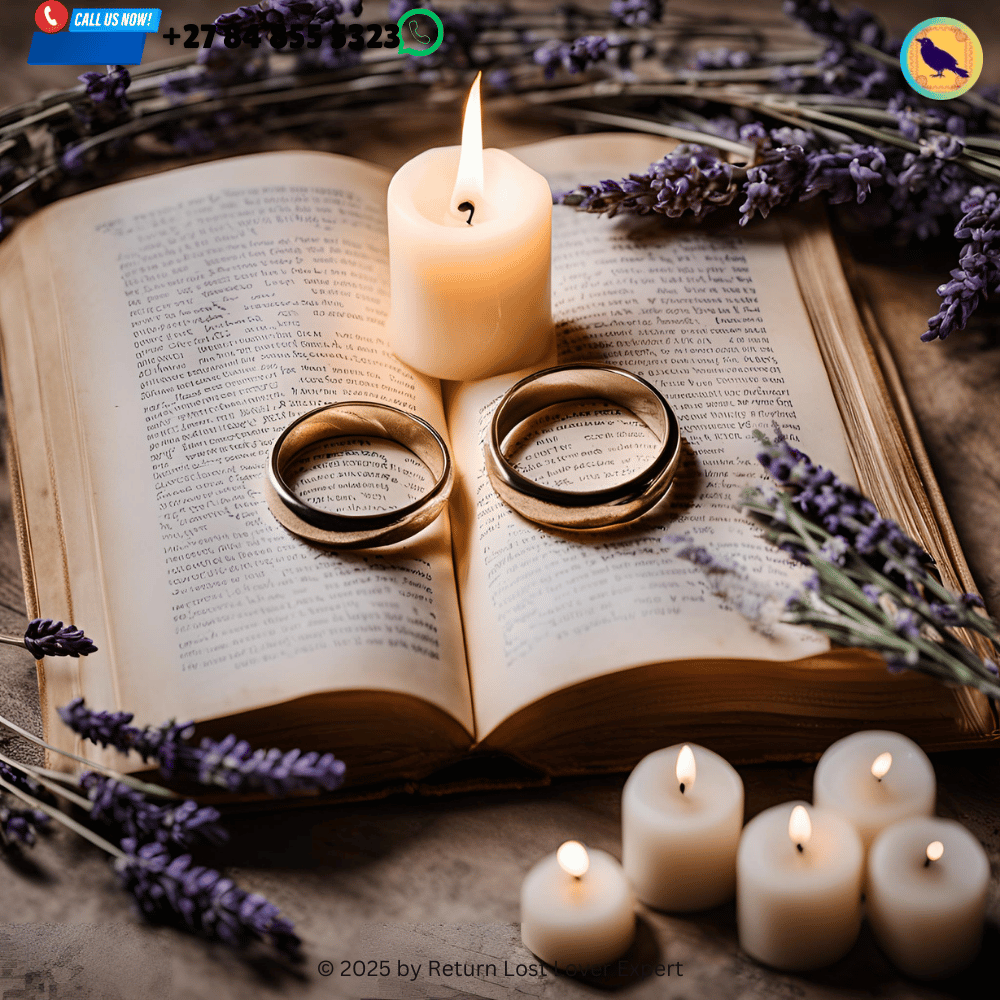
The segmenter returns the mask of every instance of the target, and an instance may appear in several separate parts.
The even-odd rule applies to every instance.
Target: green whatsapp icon
[[[433,11],[420,7],[416,7],[405,12],[397,21],[401,43],[399,49],[399,54],[407,54],[416,57],[424,57],[432,54],[440,47],[444,39],[444,28],[441,18]],[[422,26],[418,19],[422,16],[433,22],[436,28],[436,36],[433,41],[425,32],[426,25]],[[415,48],[408,46],[407,39],[411,39],[425,47]]]

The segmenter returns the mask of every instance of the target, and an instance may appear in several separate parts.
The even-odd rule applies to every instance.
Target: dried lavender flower
[[[132,726],[133,714],[124,712],[93,711],[87,708],[83,698],[77,698],[57,710],[64,723],[80,736],[105,748],[110,746],[122,753],[136,752],[146,761],[155,757],[163,744],[185,739],[193,735],[194,727],[192,722],[180,724],[171,721],[159,727],[147,727],[142,729]]]
[[[787,489],[792,503],[802,515],[822,526],[828,535],[844,544],[838,548],[841,556],[847,547],[856,549],[880,573],[898,576],[903,583],[913,574],[923,575],[933,560],[920,545],[906,535],[896,522],[880,516],[874,504],[856,489],[840,480],[832,471],[815,464],[801,451],[779,435],[774,442],[759,434],[760,448],[756,457],[777,483]],[[790,541],[790,554],[803,556],[808,546]],[[765,499],[771,508],[781,507],[780,494],[774,492]]]
[[[53,804],[56,800],[48,791],[27,772],[5,761],[0,761],[0,777],[15,788],[47,804]]]
[[[172,720],[157,727],[138,728],[131,725],[132,713],[91,711],[80,697],[59,710],[60,716],[67,725],[84,738],[104,746],[113,746],[121,752],[136,751],[146,760],[155,759],[165,777],[221,786],[232,792],[263,791],[275,797],[310,790],[333,791],[343,783],[346,765],[331,753],[303,752],[299,750],[255,749],[232,734],[220,741],[204,738],[197,747],[187,742],[195,730],[191,722],[179,724]]]
[[[996,190],[975,185],[962,203],[964,214],[955,229],[955,238],[966,241],[960,254],[960,267],[951,271],[951,280],[938,287],[937,291],[942,300],[938,313],[928,321],[928,330],[920,337],[925,341],[947,338],[954,330],[963,330],[976,306],[991,293],[1000,292],[1000,197]]]
[[[611,0],[609,11],[613,17],[629,27],[645,27],[661,21],[663,16],[664,6],[661,0]]]
[[[18,844],[31,847],[35,844],[38,833],[48,831],[50,819],[44,812],[33,809],[12,808],[0,801],[0,846],[7,847],[13,844]]]
[[[187,850],[201,843],[220,844],[228,840],[228,832],[220,825],[221,814],[214,808],[201,806],[193,800],[163,804],[150,802],[141,792],[113,779],[91,772],[81,775],[79,784],[93,804],[90,815],[92,819],[114,829],[116,841],[129,838],[140,844],[158,842],[171,848],[178,847]]]
[[[804,200],[824,192],[830,204],[849,202],[863,203],[874,187],[880,187],[885,183],[886,159],[882,151],[873,146],[854,145],[837,151],[819,151],[807,154],[808,171],[803,182],[800,198]]]
[[[17,843],[32,847],[36,840],[36,834],[48,828],[49,818],[44,812],[31,808],[12,808],[0,797],[0,844],[5,847]],[[55,804],[55,798],[29,774],[20,768],[5,761],[0,761],[0,777],[16,790],[47,804]]]
[[[605,180],[593,185],[582,185],[574,191],[559,195],[557,203],[574,206],[583,211],[600,214],[608,213],[609,219],[621,211],[645,215],[654,212],[674,218],[690,212],[698,221],[717,207],[731,203],[737,191],[733,184],[734,168],[716,155],[715,151],[701,145],[683,144],[648,167],[644,174],[633,174],[621,181]]]
[[[197,749],[180,740],[164,743],[157,754],[161,771],[166,778],[191,779],[207,785],[217,785],[235,793],[261,791],[273,796],[284,796],[296,791],[313,790],[333,791],[343,783],[346,765],[331,753],[303,752],[299,750],[255,749],[248,743],[231,734],[221,741],[203,739]]]
[[[104,74],[91,70],[78,76],[78,80],[84,84],[84,89],[91,102],[94,109],[98,109],[111,115],[119,115],[129,110],[129,103],[125,95],[131,83],[131,75],[126,67],[119,65],[109,66]]]
[[[546,78],[552,78],[561,66],[572,74],[583,72],[596,63],[604,60],[609,50],[610,44],[607,38],[596,35],[589,35],[578,38],[571,42],[563,42],[556,39],[550,40],[534,51],[534,62],[542,67]]]
[[[745,489],[740,504],[764,524],[766,537],[797,560],[811,566],[815,575],[788,600],[783,620],[814,627],[838,643],[880,652],[891,671],[916,670],[947,682],[972,686],[993,698],[1000,698],[1000,689],[993,659],[980,657],[953,633],[958,628],[977,631],[995,650],[1000,642],[1000,626],[977,610],[982,604],[976,595],[950,593],[940,582],[930,555],[892,520],[881,517],[871,501],[779,436],[773,442],[757,432],[761,447],[758,458],[780,486]]]
[[[127,840],[123,844],[128,856],[115,862],[115,869],[122,887],[134,897],[145,917],[151,921],[172,924],[211,939],[216,939],[234,947],[243,948],[254,942],[269,944],[286,957],[295,960],[301,959],[301,942],[290,920],[281,916],[278,908],[259,895],[247,892],[216,870],[193,864],[190,855],[173,857],[160,842],[139,846]]]
[[[293,24],[307,25],[311,23],[331,23],[338,20],[346,11],[358,18],[362,12],[362,0],[347,2],[339,0],[263,0],[259,4],[241,6],[234,11],[220,15],[214,21],[219,28],[244,32],[250,29],[269,30],[279,27],[287,29]]]
[[[69,656],[74,657],[85,656],[97,651],[96,645],[79,629],[51,619],[34,619],[28,625],[24,635],[24,645],[37,660],[47,656]]]
[[[798,197],[802,190],[809,171],[809,164],[805,152],[801,147],[793,145],[779,148],[768,153],[762,163],[748,169],[744,189],[745,199],[740,208],[740,224],[745,225],[758,213],[765,219],[773,208],[787,204]]]
[[[734,50],[724,47],[720,47],[712,50],[701,49],[696,53],[693,63],[693,68],[697,70],[728,69],[744,69],[759,64],[759,59],[754,54],[746,50]]]

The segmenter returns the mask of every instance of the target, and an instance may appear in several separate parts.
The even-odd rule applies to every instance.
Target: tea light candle
[[[619,862],[604,851],[587,849],[577,841],[568,841],[533,867],[524,880],[521,893],[521,934],[524,945],[544,962],[557,967],[593,968],[617,959],[630,948],[635,934],[634,900]]]
[[[441,379],[470,380],[524,368],[544,360],[554,347],[550,284],[552,195],[546,179],[504,150],[483,148],[478,76],[469,95],[463,126],[462,146],[429,149],[408,162],[392,177],[387,198],[391,303],[389,334],[391,349],[401,360],[417,370]]]
[[[624,785],[622,801],[623,869],[639,901],[661,910],[690,911],[710,908],[733,898],[736,882],[736,854],[743,823],[744,785],[738,773],[723,757],[701,746],[682,744],[657,751],[642,759]]]
[[[917,744],[901,734],[889,731],[873,730],[855,733],[832,744],[822,756],[815,770],[813,800],[816,806],[838,812],[848,818],[858,831],[866,850],[881,830],[901,820],[916,816],[931,816],[934,812],[936,796],[936,779],[930,760]]]
[[[842,815],[820,808],[807,809],[804,804],[786,803],[761,812],[744,829],[737,855],[737,918],[740,946],[759,962],[787,971],[807,971],[831,964],[848,952],[854,943],[860,930],[863,848],[856,830]]]
[[[991,868],[980,842],[962,825],[949,819],[919,817],[908,819],[884,830],[875,840],[869,853],[866,901],[868,919],[882,949],[899,969],[912,977],[925,979],[945,977],[961,970],[973,960],[980,949]]]

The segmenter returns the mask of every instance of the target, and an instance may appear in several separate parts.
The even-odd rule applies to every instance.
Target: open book
[[[777,592],[787,592],[795,570],[733,506],[741,485],[760,478],[751,431],[777,423],[814,458],[856,482],[932,551],[948,584],[972,589],[967,570],[891,370],[884,377],[820,213],[744,232],[687,228],[656,218],[606,220],[555,207],[553,222],[553,304],[560,361],[602,360],[646,376],[672,401],[684,438],[683,464],[668,498],[638,523],[593,535],[552,531],[525,521],[497,500],[485,473],[482,445],[495,402],[522,373],[444,387],[397,362],[385,344],[389,297],[385,205],[388,173],[367,163],[323,153],[282,151],[191,166],[74,197],[43,210],[4,243],[0,260],[0,324],[29,612],[74,622],[101,648],[88,659],[45,659],[39,667],[47,739],[90,754],[58,720],[55,708],[82,694],[92,707],[128,710],[142,723],[195,717],[209,733],[233,730],[256,744],[330,749],[346,760],[351,783],[417,780],[461,761],[509,759],[533,774],[569,774],[629,768],[648,751],[681,740],[700,742],[737,761],[813,756],[842,734],[869,724],[902,730],[932,749],[982,743],[997,723],[981,695],[887,672],[881,660],[786,626],[764,634],[675,549],[687,538],[733,559]],[[355,555],[312,547],[280,528],[266,507],[261,484],[268,448],[289,419],[317,405],[354,398],[384,402],[418,413],[450,442],[458,473],[449,513],[408,543]],[[623,414],[596,403],[562,416],[558,435],[528,434],[518,459],[532,476],[566,488],[625,469],[645,443]],[[517,151],[558,189],[640,168],[662,155],[663,142],[639,135],[563,138]],[[414,480],[413,459],[359,448],[346,466],[351,496],[387,499],[385,482]],[[302,490],[315,499],[330,485],[304,469]]]

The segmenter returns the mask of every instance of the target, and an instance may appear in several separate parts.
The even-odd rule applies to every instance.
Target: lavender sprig
[[[632,174],[620,181],[604,180],[592,185],[582,185],[573,191],[557,196],[557,203],[575,206],[579,210],[613,217],[621,211],[642,215],[654,212],[674,218],[690,212],[698,221],[715,208],[730,203],[737,193],[733,181],[737,171],[706,146],[683,144],[649,166],[643,174]]]
[[[7,847],[14,844],[18,844],[30,847],[35,844],[38,833],[47,831],[49,827],[49,817],[41,810],[12,808],[0,801],[0,846]]]
[[[954,330],[963,330],[976,306],[990,294],[1000,292],[1000,196],[996,191],[977,186],[971,189],[966,199],[962,201],[963,216],[955,230],[954,237],[966,241],[960,254],[960,267],[951,271],[951,280],[939,286],[937,291],[942,300],[938,313],[928,321],[928,330],[920,336],[923,341],[947,338]]]
[[[78,80],[84,84],[84,90],[90,102],[77,110],[90,129],[99,124],[105,126],[119,120],[130,112],[131,106],[126,94],[132,79],[128,69],[120,65],[108,65],[106,74],[91,70],[78,76]]]
[[[966,628],[983,636],[995,651],[1000,641],[1000,626],[981,612],[982,600],[975,594],[954,595],[940,582],[930,555],[892,520],[881,517],[872,502],[780,437],[773,442],[757,431],[761,446],[758,457],[780,488],[770,486],[750,488],[743,492],[739,504],[764,524],[766,537],[795,559],[812,567],[814,574],[806,584],[788,600],[783,620],[812,626],[840,644],[880,652],[891,670],[913,669],[944,681],[974,687],[993,699],[1000,699],[1000,683],[994,658],[979,658],[953,631]]]
[[[167,805],[150,802],[144,794],[116,780],[89,771],[80,777],[79,786],[87,795],[91,803],[90,818],[112,828],[118,841],[129,839],[139,844],[155,842],[172,849],[177,847],[188,850],[202,843],[220,844],[228,840],[228,832],[221,826],[219,811],[211,807],[203,807],[191,799]]]
[[[46,803],[51,803],[55,801],[44,787],[27,772],[12,762],[8,757],[0,761],[0,777],[14,787]]]
[[[565,68],[570,74],[582,73],[595,64],[604,60],[610,48],[610,42],[605,36],[589,35],[578,38],[571,42],[565,42],[555,39],[548,41],[536,50],[533,56],[535,63],[542,67],[546,78],[551,79],[560,67]]]
[[[735,137],[755,147],[756,165],[746,168],[735,167],[722,159],[718,151],[698,144],[684,144],[651,165],[644,174],[632,174],[620,181],[604,180],[596,184],[586,184],[557,198],[557,202],[611,217],[620,212],[640,214],[658,213],[674,218],[690,211],[697,222],[715,209],[731,203],[741,191],[740,222],[744,225],[758,214],[765,218],[773,208],[824,194],[832,204],[853,201],[861,205],[873,190],[886,182],[887,161],[877,147],[854,144],[836,152],[812,148],[813,135],[785,128],[768,131],[758,124],[740,128]]]
[[[141,845],[126,840],[123,844],[127,855],[114,863],[121,886],[135,898],[145,917],[152,921],[177,925],[207,938],[219,940],[233,947],[243,948],[256,941],[272,945],[278,952],[293,960],[301,959],[301,942],[290,920],[281,916],[278,908],[263,897],[240,888],[217,870],[193,864],[190,855],[173,857],[160,842]]]
[[[23,645],[37,660],[47,656],[69,656],[74,657],[85,656],[97,651],[96,645],[79,629],[51,619],[34,619],[28,624],[23,640]]]
[[[301,942],[291,921],[281,915],[278,908],[259,895],[246,891],[216,870],[192,864],[190,855],[173,856],[165,845],[158,841],[142,844],[134,838],[124,838],[118,847],[60,810],[23,791],[0,775],[0,788],[23,800],[30,810],[9,811],[11,823],[4,824],[4,813],[0,808],[0,833],[6,835],[8,827],[13,837],[26,836],[30,839],[43,824],[41,817],[50,818],[83,837],[115,859],[115,869],[120,885],[133,896],[146,919],[173,925],[237,948],[244,948],[256,942],[272,945],[283,957],[298,961],[301,957]]]
[[[662,0],[611,0],[609,8],[610,13],[622,23],[631,27],[646,27],[661,21],[664,13],[664,5]]]
[[[255,749],[232,734],[219,741],[203,738],[197,747],[188,742],[194,731],[193,723],[179,724],[172,720],[158,727],[139,728],[131,725],[132,713],[95,711],[88,709],[83,699],[78,698],[58,710],[63,721],[82,737],[105,747],[111,746],[123,753],[134,751],[147,760],[156,760],[164,777],[219,786],[235,793],[263,791],[272,796],[282,796],[301,791],[333,791],[343,783],[346,765],[331,753]]]

